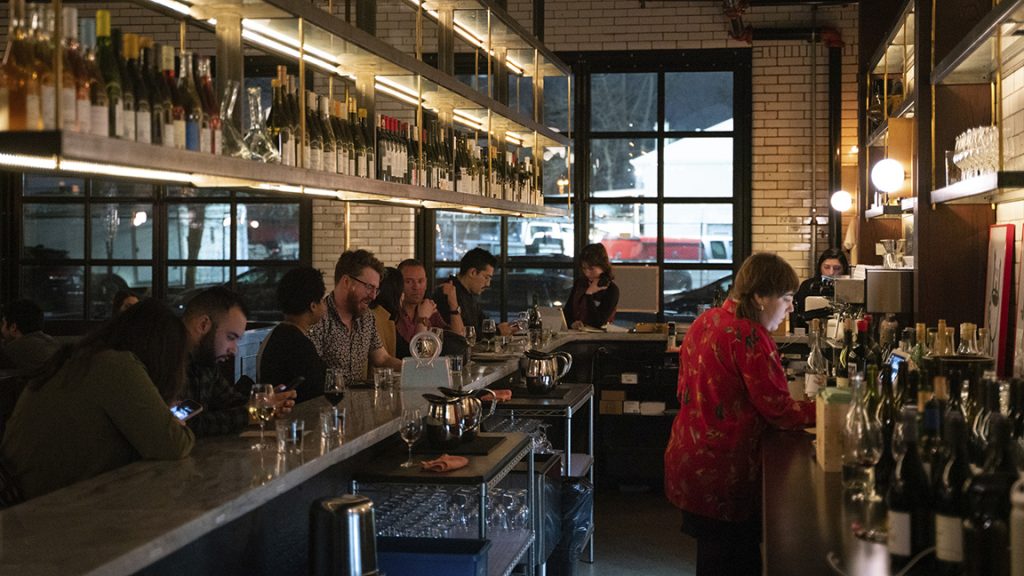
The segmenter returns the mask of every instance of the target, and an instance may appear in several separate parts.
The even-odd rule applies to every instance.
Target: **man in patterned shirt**
[[[218,365],[233,358],[237,351],[237,344],[245,330],[248,312],[240,296],[227,288],[218,286],[201,292],[188,302],[183,317],[189,336],[190,352],[188,371],[188,397],[203,405],[204,410],[187,422],[197,437],[236,433],[242,430],[249,422],[247,410],[248,396],[234,388],[221,372]],[[287,414],[294,405],[295,390],[274,394],[278,414]]]
[[[368,365],[401,369],[401,361],[391,356],[384,348],[375,324],[374,314],[368,309],[377,294],[383,272],[383,265],[371,252],[364,250],[350,250],[341,254],[335,267],[334,288],[325,298],[327,312],[323,319],[310,330],[310,338],[327,367],[342,370],[347,383],[366,380]]]

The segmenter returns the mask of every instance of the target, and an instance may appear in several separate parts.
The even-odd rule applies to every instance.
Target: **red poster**
[[[1014,224],[999,224],[990,226],[986,281],[986,292],[985,326],[988,331],[989,345],[995,360],[995,366],[999,377],[1007,377],[1012,372],[1013,360],[1013,348],[1007,345],[1010,340],[1010,299],[1012,287],[1012,275],[1015,231]]]

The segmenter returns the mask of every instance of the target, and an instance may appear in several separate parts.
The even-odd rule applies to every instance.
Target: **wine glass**
[[[851,499],[857,501],[876,502],[881,499],[874,490],[873,469],[880,459],[883,451],[883,437],[881,424],[874,413],[868,409],[865,395],[863,377],[857,373],[852,380],[855,399],[847,415],[844,428],[843,477],[844,487],[851,491]]]
[[[332,405],[339,405],[344,399],[346,389],[345,386],[344,372],[340,369],[327,369],[324,382],[324,395]]]
[[[401,468],[409,468],[417,466],[412,457],[412,447],[420,437],[422,433],[422,420],[419,410],[415,409],[408,409],[403,411],[400,431],[400,435],[403,441],[407,444],[408,452],[408,456],[407,461],[401,464]]]
[[[493,342],[497,332],[495,320],[488,318],[482,320],[480,337],[489,347]]]
[[[251,387],[249,402],[247,406],[249,415],[258,422],[260,430],[260,442],[251,447],[255,450],[262,450],[268,447],[264,441],[265,424],[273,418],[275,409],[274,394],[273,386],[268,384],[255,384]]]
[[[475,327],[471,326],[465,326],[465,336],[468,344],[471,348],[476,345],[477,335]]]

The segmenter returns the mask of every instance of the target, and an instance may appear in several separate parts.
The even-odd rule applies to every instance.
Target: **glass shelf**
[[[936,85],[943,84],[972,84],[987,83],[992,81],[1001,61],[1009,61],[1024,52],[1024,36],[1020,36],[1024,28],[1024,0],[1005,0],[998,5],[973,28],[934,69],[932,73],[932,83]]]
[[[1024,172],[1016,171],[1005,171],[990,173],[963,180],[931,192],[931,202],[937,204],[941,203],[960,204],[995,204],[1020,200],[1024,199]]]

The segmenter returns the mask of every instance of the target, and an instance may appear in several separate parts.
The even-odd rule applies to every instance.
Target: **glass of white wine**
[[[254,384],[251,389],[249,401],[247,408],[250,416],[258,422],[260,430],[260,438],[258,443],[251,447],[255,450],[262,450],[268,447],[264,440],[264,435],[266,423],[272,419],[275,411],[274,392],[273,386],[268,384]]]
[[[400,431],[400,435],[403,441],[407,444],[408,452],[408,456],[407,461],[401,464],[401,468],[409,468],[417,466],[412,457],[412,447],[421,436],[423,424],[419,410],[415,409],[408,409],[403,411]]]

